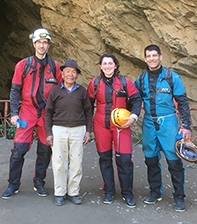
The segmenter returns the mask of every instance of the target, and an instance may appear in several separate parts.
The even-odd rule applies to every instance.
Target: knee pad
[[[14,143],[14,147],[15,148],[11,149],[11,153],[12,153],[11,157],[19,161],[22,159],[23,159],[24,155],[28,152],[29,148],[29,143]]]
[[[16,160],[19,161],[23,159],[24,158],[24,154],[21,152],[16,150],[12,150],[12,156],[11,157]]]
[[[104,159],[104,160],[113,158],[112,157],[112,150],[109,150],[105,152],[98,152],[98,153],[100,157],[100,159]]]
[[[120,154],[120,155],[115,157],[116,159],[116,164],[119,165],[124,164],[124,165],[129,167],[133,167],[132,156],[131,154]]]
[[[149,158],[145,157],[145,164],[148,166],[153,166],[158,165],[159,161],[158,156],[154,156],[156,157]]]
[[[179,160],[167,160],[167,162],[170,170],[171,169],[177,171],[179,171],[183,169],[183,164],[181,159],[177,159]]]

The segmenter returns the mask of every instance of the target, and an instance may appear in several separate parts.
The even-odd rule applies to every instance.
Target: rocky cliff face
[[[92,77],[98,75],[99,71],[97,63],[99,56],[106,52],[111,52],[117,55],[121,65],[120,69],[121,73],[129,77],[134,81],[137,76],[145,67],[143,59],[143,50],[146,45],[153,43],[159,45],[163,53],[163,65],[173,68],[180,74],[185,84],[188,97],[191,105],[197,105],[196,101],[197,89],[197,60],[196,45],[197,23],[197,0],[192,0],[188,1],[182,0],[161,1],[137,0],[133,1],[129,0],[8,0],[0,0],[1,4],[0,13],[1,21],[0,28],[1,32],[0,43],[0,85],[1,99],[8,99],[11,79],[15,63],[24,57],[31,55],[33,51],[31,40],[28,39],[29,34],[37,28],[42,26],[48,29],[52,36],[52,42],[49,54],[62,64],[66,59],[71,58],[76,59],[82,71],[82,75],[79,82],[86,86]]]

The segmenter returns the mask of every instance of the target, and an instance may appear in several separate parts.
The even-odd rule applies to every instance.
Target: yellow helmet
[[[197,161],[197,149],[196,145],[189,140],[179,139],[181,140],[176,141],[176,153],[178,157],[188,162],[196,163]]]
[[[116,108],[112,110],[111,115],[111,120],[114,125],[118,127],[120,127],[120,126],[125,124],[128,121],[123,119],[126,118],[130,116],[130,111],[126,110],[128,109],[122,108]]]

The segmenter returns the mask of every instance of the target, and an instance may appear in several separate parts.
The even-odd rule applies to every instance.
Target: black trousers
[[[184,191],[184,175],[185,177],[184,171],[183,164],[181,160],[179,159],[177,160],[167,160],[168,168],[169,171],[171,175],[171,179],[174,189],[173,195],[175,199],[177,198],[181,198],[182,200],[185,196]],[[161,186],[162,186],[161,170],[158,157],[156,156],[157,157],[149,158],[145,158],[145,163],[147,166],[147,170],[148,182],[150,186],[150,191],[152,194],[156,194],[157,196],[161,196],[162,192]]]
[[[116,157],[116,163],[118,172],[118,176],[120,184],[121,190],[121,195],[124,197],[129,198],[133,198],[133,163],[131,159],[131,154],[123,154],[119,153]],[[109,151],[101,153],[102,152],[98,152],[99,156],[100,156],[99,160],[100,170],[103,178],[104,184],[103,189],[105,193],[105,194],[109,194],[114,195],[115,193],[114,169],[113,166],[113,155],[112,150],[109,150]]]
[[[22,170],[24,162],[24,158],[25,154],[29,151],[30,144],[28,143],[14,143],[14,147],[11,151],[10,163],[9,168],[9,177],[8,181],[9,183],[9,187],[11,187],[17,190],[20,186],[20,181],[22,174]],[[46,169],[47,169],[50,162],[51,154],[52,152],[50,147],[41,143],[42,142],[38,141],[37,146],[37,156],[35,168],[35,172],[34,181],[40,181],[44,186],[44,181],[43,181],[46,176]]]

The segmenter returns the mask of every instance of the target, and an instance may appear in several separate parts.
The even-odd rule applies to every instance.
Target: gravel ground
[[[103,192],[102,191],[102,181],[98,165],[98,157],[95,148],[94,142],[90,142],[84,149],[83,172],[83,178],[81,184],[81,194],[83,197],[83,205],[73,205],[68,199],[63,207],[55,206],[53,192],[53,177],[51,164],[48,168],[46,182],[45,186],[49,193],[48,197],[39,197],[33,190],[33,184],[32,180],[36,155],[35,150],[35,141],[30,151],[26,155],[25,163],[23,169],[22,182],[19,193],[9,200],[0,199],[0,223],[3,224],[66,224],[117,224],[121,223],[126,224],[159,224],[196,224],[197,197],[196,193],[197,171],[196,164],[184,163],[186,171],[186,180],[185,191],[187,196],[186,203],[187,210],[183,213],[178,213],[173,210],[172,187],[169,174],[164,157],[162,157],[163,187],[164,189],[163,200],[153,205],[145,205],[142,200],[149,194],[149,190],[146,178],[146,168],[144,164],[144,159],[140,145],[134,147],[133,157],[134,163],[134,190],[137,207],[133,209],[129,209],[121,199],[118,181],[116,175],[116,195],[114,201],[111,205],[106,205],[102,203]],[[0,190],[1,195],[7,187],[8,172],[10,149],[13,144],[11,140],[0,138]]]

